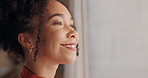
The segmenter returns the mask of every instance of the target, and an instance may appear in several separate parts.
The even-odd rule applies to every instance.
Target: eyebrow
[[[49,20],[56,16],[58,16],[64,18],[64,15],[62,14],[55,14],[51,16],[47,19]],[[73,20],[72,16],[70,19]]]

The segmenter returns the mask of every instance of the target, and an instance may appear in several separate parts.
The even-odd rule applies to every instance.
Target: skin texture
[[[58,67],[59,64],[68,64],[73,63],[76,59],[76,47],[72,48],[68,48],[62,45],[68,44],[72,44],[76,46],[78,44],[79,38],[78,34],[72,26],[73,26],[73,21],[72,17],[66,7],[60,3],[54,0],[53,0],[49,2],[46,8],[47,13],[46,14],[45,21],[43,25],[42,36],[40,47],[37,57],[37,61],[35,62],[32,60],[34,57],[35,48],[36,44],[39,20],[39,16],[37,15],[36,15],[31,19],[30,20],[32,24],[34,29],[32,34],[24,33],[20,33],[18,37],[18,39],[20,43],[23,47],[25,51],[25,66],[33,73],[46,78],[54,78],[54,76]],[[30,51],[31,50],[33,51]]]

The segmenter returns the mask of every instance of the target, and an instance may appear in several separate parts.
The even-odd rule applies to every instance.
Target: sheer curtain
[[[63,78],[88,78],[88,60],[87,53],[88,52],[87,48],[88,50],[87,45],[87,24],[86,20],[87,22],[86,18],[87,20],[86,16],[87,18],[86,13],[87,13],[86,10],[86,1],[84,0],[69,0],[69,8],[74,18],[76,27],[80,37],[79,48],[79,57],[78,55],[77,60],[74,64],[66,65],[65,66],[65,72],[64,76],[66,76]]]

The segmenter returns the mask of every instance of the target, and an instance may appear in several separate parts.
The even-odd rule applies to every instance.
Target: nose
[[[67,34],[67,38],[78,38],[78,34],[77,31],[72,28],[71,28]]]

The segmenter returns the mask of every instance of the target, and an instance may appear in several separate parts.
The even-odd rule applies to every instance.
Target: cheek
[[[66,35],[67,34],[63,33],[63,31],[57,31],[53,32],[49,32],[43,35],[42,45],[42,49],[43,49],[45,53],[46,51],[46,55],[47,53],[54,54],[52,53],[56,54],[59,49],[61,43],[66,40]]]
[[[66,32],[66,31],[59,30],[54,32],[49,32],[43,35],[44,36],[43,39],[44,37],[43,43],[41,47],[40,58],[44,59],[45,60],[54,61],[58,63],[64,64],[66,63],[70,63],[74,61],[75,61],[76,57],[76,54],[74,53],[69,53],[67,49],[63,48],[60,44],[61,44],[67,41]]]
[[[47,35],[44,35],[44,42],[47,43],[57,44],[65,40],[66,38],[66,32],[65,34],[63,30],[63,32],[61,31],[54,31],[56,32],[50,32],[45,34]]]

